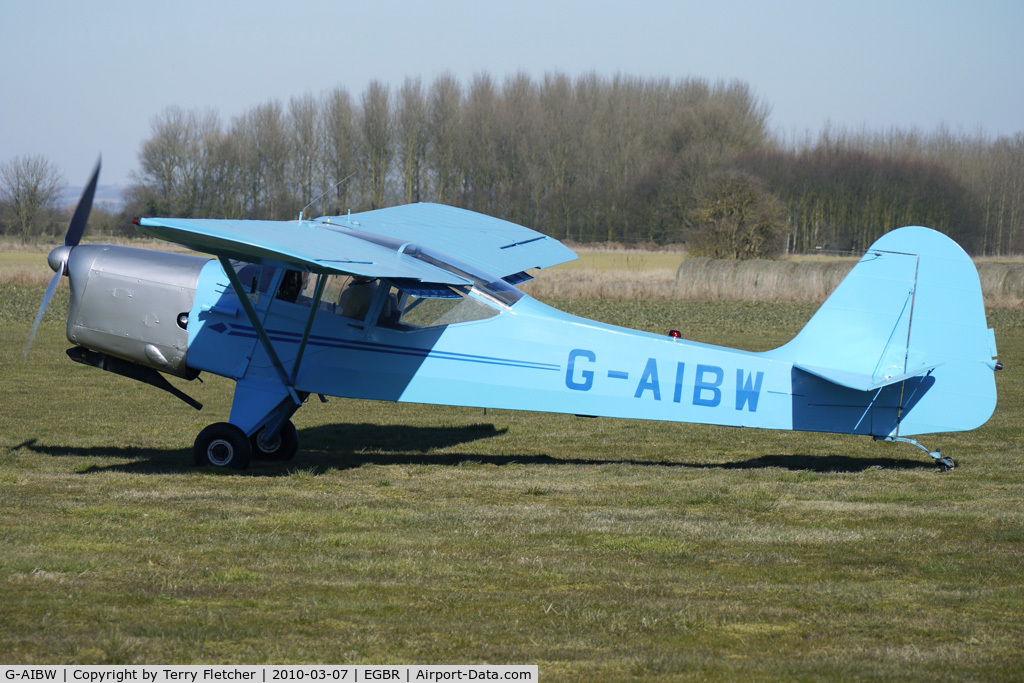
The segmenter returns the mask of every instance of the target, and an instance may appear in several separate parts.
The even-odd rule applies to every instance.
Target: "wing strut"
[[[254,328],[260,341],[265,349],[281,381],[298,406],[302,403],[294,389],[294,386],[312,328],[327,282],[327,275],[318,273],[314,295],[295,361],[290,376],[285,370],[284,365],[277,354],[267,333],[229,260],[224,257],[217,257],[226,273],[247,317]]]
[[[327,280],[327,275],[318,273],[314,296],[311,304],[311,308],[293,366],[288,386],[293,387],[296,380],[311,331],[314,319],[324,292]]]
[[[294,386],[316,314],[326,286],[327,279],[326,275],[318,274],[314,296],[296,358],[290,376],[286,371],[282,362],[275,350],[244,288],[229,260],[219,255],[218,260],[226,273],[247,317],[255,330],[260,341],[267,353],[282,383],[297,406],[303,402],[295,391]]]
[[[255,330],[258,338],[266,351],[282,384],[294,405],[289,410],[281,403],[256,422],[256,428],[262,423],[268,436],[273,436],[295,410],[302,405],[305,395],[300,397],[294,387],[319,305],[327,284],[327,274],[318,274],[313,300],[291,373],[287,372],[270,339],[250,299],[230,262],[226,257],[218,256],[219,261],[229,280],[249,321]]]
[[[218,256],[218,260],[226,274],[247,317],[255,330],[260,341],[264,347],[283,385],[287,387],[294,400],[298,398],[290,385],[288,376],[279,357],[274,349],[266,332],[236,272],[228,259],[222,256]]]

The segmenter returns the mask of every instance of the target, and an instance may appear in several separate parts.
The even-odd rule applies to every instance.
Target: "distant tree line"
[[[818,248],[864,250],[884,231],[905,225],[925,225],[949,234],[972,254],[997,256],[1024,253],[1024,133],[993,140],[983,134],[954,133],[944,128],[928,134],[896,130],[880,133],[824,130],[815,141],[783,148],[778,143],[732,160],[734,165],[764,180],[767,189],[781,199],[786,207],[790,246],[800,253]]]
[[[941,130],[928,134],[896,130],[880,133],[825,130],[812,140],[781,141],[768,130],[770,108],[743,83],[588,75],[575,78],[556,72],[537,80],[520,73],[500,81],[483,72],[465,84],[446,74],[427,84],[412,77],[395,89],[375,80],[357,97],[342,89],[256,105],[225,124],[216,112],[169,107],[155,117],[139,154],[140,166],[126,194],[125,215],[283,219],[338,214],[415,201],[434,201],[472,209],[527,225],[560,239],[578,242],[686,243],[694,253],[742,258],[772,256],[785,252],[864,249],[880,234],[905,224],[928,225],[949,234],[975,255],[1024,254],[1024,133],[996,139]],[[12,232],[11,212],[4,211],[4,230]]]

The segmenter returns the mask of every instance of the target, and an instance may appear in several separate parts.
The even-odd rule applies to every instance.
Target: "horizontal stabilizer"
[[[835,369],[795,363],[794,367],[837,385],[860,391],[872,391],[919,376],[926,375],[942,364],[940,363],[921,368],[913,372],[879,378],[869,375]]]

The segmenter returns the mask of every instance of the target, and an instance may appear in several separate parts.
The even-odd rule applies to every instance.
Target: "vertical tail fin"
[[[773,357],[791,362],[796,369],[853,391],[881,393],[882,388],[900,384],[900,391],[888,390],[898,403],[890,420],[876,419],[870,433],[883,436],[966,430],[981,426],[992,414],[996,401],[994,376],[996,348],[994,335],[987,325],[979,278],[972,259],[952,240],[939,232],[921,227],[906,227],[891,232],[878,239],[792,342],[770,353]],[[928,382],[916,382],[913,401],[906,400],[904,389],[909,378],[929,377]]]

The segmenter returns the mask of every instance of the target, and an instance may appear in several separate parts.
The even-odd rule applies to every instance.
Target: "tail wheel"
[[[286,421],[278,431],[277,435],[269,439],[265,439],[265,428],[258,431],[250,438],[251,450],[255,460],[272,460],[287,461],[292,459],[297,452],[299,444],[297,430],[291,421]]]
[[[229,423],[214,423],[202,430],[195,441],[193,452],[196,466],[210,466],[243,470],[248,466],[252,458],[252,447],[246,434],[239,428]]]

